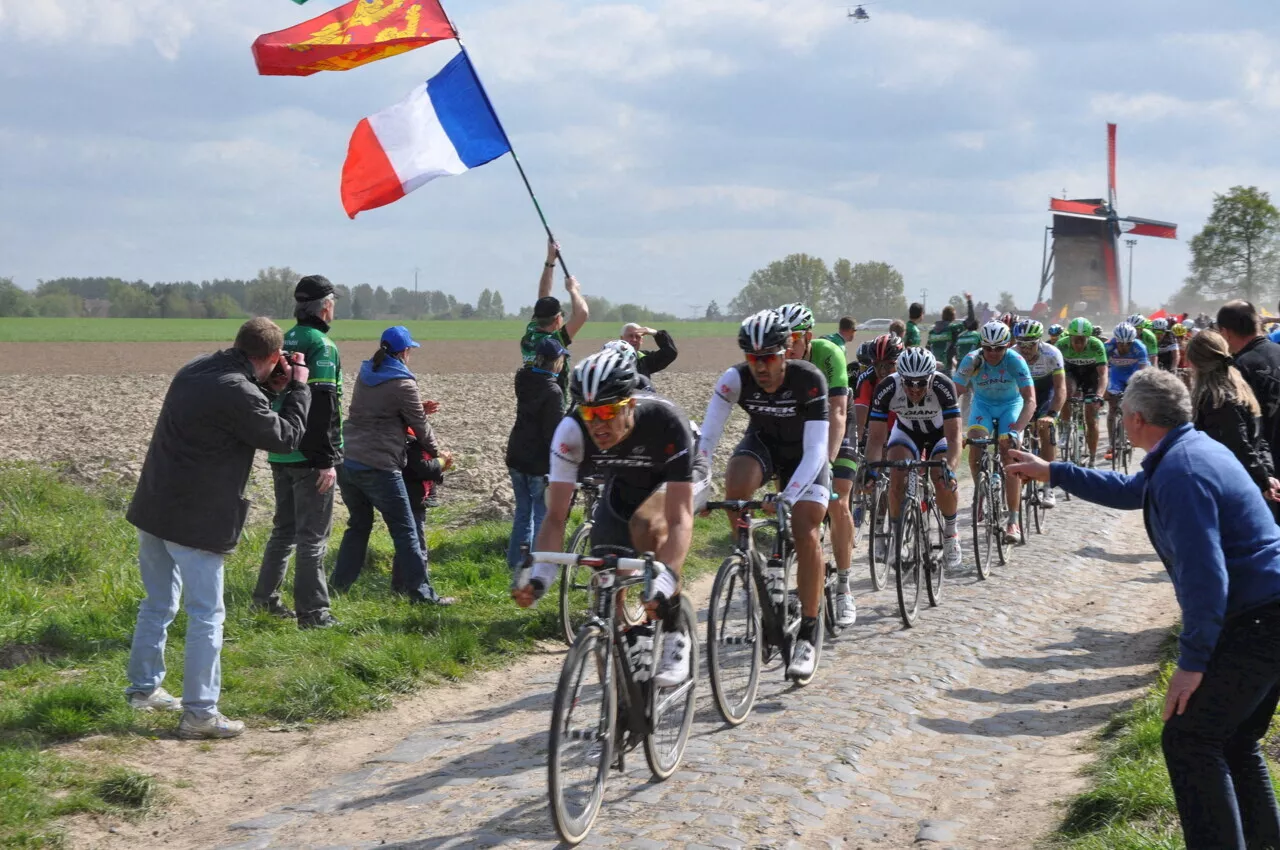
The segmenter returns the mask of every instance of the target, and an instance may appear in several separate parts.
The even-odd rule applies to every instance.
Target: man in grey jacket
[[[292,362],[282,353],[283,333],[269,318],[255,318],[241,326],[232,348],[198,358],[179,370],[167,391],[127,518],[139,532],[139,565],[146,595],[140,606],[128,667],[127,700],[137,710],[184,710],[177,733],[183,738],[229,738],[243,733],[244,723],[226,718],[218,710],[222,634],[224,557],[237,546],[249,509],[244,494],[256,450],[288,453],[297,449],[305,432],[310,404],[308,371],[299,356]],[[164,649],[168,627],[177,613],[181,595],[188,615],[182,700],[170,696],[161,686],[165,674]],[[274,411],[268,392],[283,396]]]

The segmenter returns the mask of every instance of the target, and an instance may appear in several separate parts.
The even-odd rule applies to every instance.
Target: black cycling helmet
[[[875,339],[865,341],[859,345],[856,354],[856,361],[866,367],[872,366],[874,362],[873,352],[875,344]]]
[[[577,364],[572,373],[569,389],[573,400],[576,404],[594,405],[617,401],[630,397],[636,389],[637,375],[635,368],[635,358],[613,350],[604,350],[588,357]]]
[[[766,309],[746,318],[741,324],[738,336],[738,343],[743,352],[752,353],[785,347],[789,343],[790,327],[776,310]]]

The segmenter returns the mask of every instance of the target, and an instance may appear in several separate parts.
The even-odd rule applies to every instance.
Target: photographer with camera
[[[231,348],[195,359],[177,372],[166,394],[127,517],[139,533],[139,566],[146,595],[140,606],[128,667],[129,685],[125,693],[130,705],[140,710],[184,710],[177,733],[180,738],[230,738],[243,733],[244,723],[226,718],[218,710],[221,681],[220,653],[224,615],[223,561],[238,543],[250,506],[244,495],[256,450],[287,453],[296,450],[304,437],[311,401],[307,370],[299,354],[290,359],[282,352],[283,333],[270,319],[255,317],[242,325]],[[177,613],[181,596],[188,616],[182,700],[171,696],[161,686],[165,673],[164,650],[168,627]],[[280,396],[277,409],[272,409],[272,396]]]

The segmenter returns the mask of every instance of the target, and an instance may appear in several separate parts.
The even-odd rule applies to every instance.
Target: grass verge
[[[1161,649],[1162,660],[1159,676],[1148,692],[1127,710],[1116,715],[1101,733],[1100,759],[1089,769],[1094,786],[1071,801],[1053,846],[1075,850],[1180,850],[1185,847],[1161,747],[1163,724],[1161,715],[1168,683],[1176,662],[1178,626],[1171,632]],[[1272,758],[1277,731],[1273,725],[1270,744],[1265,747],[1275,785],[1278,768]]]
[[[45,469],[19,465],[0,467],[0,789],[0,847],[55,847],[60,840],[55,818],[77,812],[143,813],[154,804],[157,792],[148,777],[68,761],[48,752],[48,746],[89,735],[151,736],[172,735],[177,717],[140,714],[128,708],[122,696],[128,651],[142,589],[136,569],[136,532],[122,516],[129,493],[115,490],[88,492]],[[433,579],[439,589],[460,601],[448,609],[411,605],[390,592],[389,572],[393,549],[384,528],[374,533],[367,570],[350,594],[334,599],[333,610],[343,626],[325,631],[299,631],[293,623],[248,611],[267,529],[253,529],[227,562],[222,711],[258,726],[335,720],[387,707],[398,694],[493,667],[559,633],[558,611],[551,597],[531,612],[518,609],[509,601],[505,547],[510,525],[489,521],[446,532],[428,529]],[[713,518],[698,521],[689,575],[713,568],[729,544],[724,523]],[[169,633],[167,689],[180,695],[185,614],[180,613]]]

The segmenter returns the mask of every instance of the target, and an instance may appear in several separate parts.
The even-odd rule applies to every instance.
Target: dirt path
[[[979,582],[967,563],[940,609],[924,610],[916,629],[902,630],[890,591],[872,595],[867,581],[860,584],[860,622],[827,647],[819,677],[805,690],[786,687],[777,668],[765,670],[755,716],[737,729],[723,729],[705,686],[683,770],[663,784],[651,784],[641,757],[630,758],[626,775],[613,775],[606,805],[587,845],[605,847],[908,847],[918,839],[932,846],[1026,848],[1052,829],[1060,814],[1054,804],[1078,790],[1088,737],[1150,681],[1159,643],[1177,614],[1173,596],[1143,534],[1141,518],[1072,501],[1052,512],[1048,532],[1014,554],[989,582]],[[144,743],[127,760],[172,782],[175,802],[162,818],[134,825],[81,820],[72,834],[76,847],[122,847],[142,839],[174,847],[549,847],[557,843],[545,803],[546,724],[561,653],[551,646],[542,654],[461,688],[432,691],[378,716],[307,732],[252,732],[239,741],[204,748],[171,739]],[[707,580],[693,591],[705,603]]]

